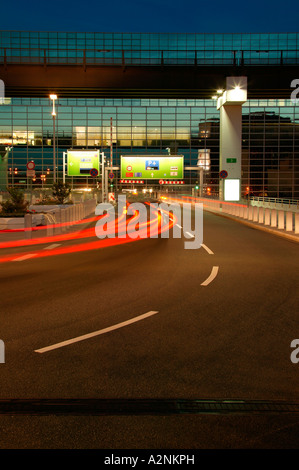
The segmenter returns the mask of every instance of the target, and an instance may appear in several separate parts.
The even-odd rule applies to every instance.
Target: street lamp
[[[53,94],[50,94],[50,98],[52,101],[53,106],[52,110],[53,124],[53,183],[56,183],[56,158],[55,139],[55,121],[56,115],[55,106],[55,102],[57,99],[57,95]]]

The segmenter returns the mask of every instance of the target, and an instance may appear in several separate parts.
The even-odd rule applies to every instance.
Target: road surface
[[[298,365],[290,360],[292,340],[299,337],[298,324],[298,244],[248,227],[218,215],[204,212],[203,245],[199,250],[184,250],[184,242],[191,237],[182,230],[183,238],[148,238],[108,247],[84,250],[85,243],[99,241],[94,235],[87,239],[63,240],[31,246],[2,248],[0,268],[1,284],[1,321],[0,336],[5,345],[5,363],[0,364],[1,384],[0,407],[14,399],[29,402],[29,413],[14,412],[0,415],[1,439],[0,448],[178,448],[296,447],[299,427],[298,413],[231,413],[220,414],[167,412],[167,402],[182,400],[245,401],[256,400],[298,402],[299,382]],[[127,401],[133,406],[125,416],[107,410],[100,415],[89,413],[66,413],[62,404],[71,399],[81,400],[81,406],[87,400]],[[42,401],[48,399],[61,400],[61,413],[34,413],[33,399]],[[141,414],[140,400],[158,400],[163,411]],[[61,254],[57,253],[70,247],[82,250]]]

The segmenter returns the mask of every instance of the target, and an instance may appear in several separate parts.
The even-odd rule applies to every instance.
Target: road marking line
[[[181,229],[183,229],[181,228],[183,227],[178,224],[176,224],[177,227]]]
[[[212,282],[216,277],[218,273],[219,267],[217,266],[213,266],[210,276],[202,283],[201,282],[201,286],[206,286]]]
[[[55,248],[59,246],[61,246],[61,244],[53,244],[51,245],[50,245],[44,248],[45,249],[50,250]]]
[[[189,232],[186,232],[184,233],[192,238],[194,238],[194,235]]]
[[[54,344],[50,346],[35,350],[35,352],[42,353],[46,352],[66,346],[71,344],[91,338],[126,326],[144,319],[148,317],[158,313],[158,311],[150,311],[146,313],[131,319],[103,329],[84,335],[68,340],[58,343]]]
[[[27,254],[29,255],[25,255],[21,257],[13,259],[12,261],[21,261],[29,259],[38,255],[34,254]]]
[[[212,250],[209,249],[206,245],[202,244],[201,246],[210,254],[214,254]]]

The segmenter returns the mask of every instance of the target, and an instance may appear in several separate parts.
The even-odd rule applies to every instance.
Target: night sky
[[[236,0],[227,1],[213,0],[198,1],[194,0],[125,0],[85,1],[79,0],[65,1],[53,0],[46,2],[39,0],[32,0],[28,2],[21,0],[5,1],[1,8],[1,30],[45,31],[128,32],[185,32],[189,33],[212,32],[224,33],[259,32],[298,32],[299,3],[295,2],[288,3],[275,0],[274,1],[252,0],[248,1]]]

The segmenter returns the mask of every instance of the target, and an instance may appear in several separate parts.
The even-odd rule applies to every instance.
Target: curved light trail
[[[34,252],[34,256],[30,256],[30,258],[41,258],[51,256],[87,251],[119,245],[136,241],[146,238],[154,237],[172,228],[176,221],[176,216],[166,211],[162,211],[168,214],[169,218],[169,222],[165,224],[162,215],[157,209],[150,204],[148,204],[154,216],[145,222],[137,223],[140,215],[137,210],[132,217],[127,218],[125,209],[119,218],[109,221],[109,213],[102,216],[85,219],[84,223],[91,221],[97,221],[101,218],[107,218],[107,222],[105,225],[105,231],[107,238],[63,247],[57,247],[51,251],[47,250],[41,250]],[[95,228],[93,227],[81,231],[68,234],[63,234],[46,237],[42,237],[32,240],[22,240],[0,243],[0,249],[24,246],[32,246],[60,241],[77,240],[95,237]],[[22,252],[17,254],[11,254],[0,257],[0,263],[3,263],[15,260],[19,258],[29,259],[29,252]],[[138,224],[139,229],[136,237],[131,235],[136,233],[135,228]],[[110,238],[108,236],[114,233],[115,230],[116,235]],[[128,225],[131,221],[130,229],[128,231]]]

